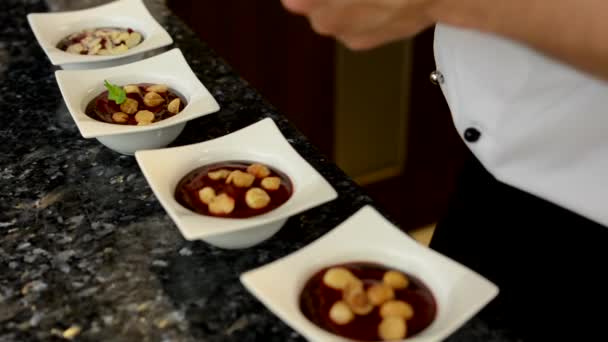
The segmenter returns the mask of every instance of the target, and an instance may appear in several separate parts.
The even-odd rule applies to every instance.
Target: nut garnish
[[[211,213],[217,215],[223,215],[230,214],[234,210],[235,206],[235,200],[231,197],[224,193],[222,193],[217,196],[210,202],[208,206]]]
[[[380,305],[394,298],[395,295],[392,287],[382,283],[378,283],[380,284],[375,284],[368,288],[367,293],[368,297],[370,301],[373,305]]]
[[[127,39],[125,41],[125,45],[126,43],[127,47],[131,48],[135,46],[140,43],[142,39],[142,35],[140,33],[136,32],[131,32],[131,33]]]
[[[153,84],[155,85],[148,86],[146,89],[147,92],[164,93],[168,91],[168,86],[163,84]]]
[[[67,49],[66,52],[77,54],[79,54],[84,51],[84,47],[82,44],[78,43],[70,45]]]
[[[384,340],[400,340],[406,337],[407,330],[407,326],[405,320],[399,317],[392,316],[384,318],[378,327],[378,333],[380,337]]]
[[[130,98],[126,98],[125,100],[120,106],[121,111],[127,114],[133,114],[137,112],[138,108],[138,102],[135,100]]]
[[[216,196],[215,190],[211,187],[205,187],[200,190],[199,190],[198,194],[201,201],[202,202],[208,205]]]
[[[264,189],[272,191],[277,190],[280,188],[281,180],[279,177],[266,177],[262,179],[261,184],[261,185]]]
[[[138,123],[139,124],[143,125],[152,123],[155,117],[153,112],[146,110],[139,110],[135,115],[135,119]]]
[[[122,112],[116,112],[112,114],[112,119],[114,122],[121,123],[126,123],[128,120],[128,115]]]
[[[341,325],[347,324],[354,319],[354,315],[346,303],[342,301],[336,301],[330,309],[329,314],[330,319],[335,323]]]
[[[353,282],[358,280],[349,270],[343,267],[332,267],[324,273],[323,279],[323,283],[328,286],[334,289],[341,290],[345,288],[348,283]]]
[[[235,170],[230,173],[230,174],[226,180],[226,184],[234,183],[233,184],[238,187],[250,187],[253,183],[255,179],[255,177],[249,173],[243,172],[239,170]]]
[[[383,304],[380,308],[380,315],[383,317],[395,316],[400,317],[406,320],[411,319],[414,315],[414,309],[410,304],[400,300],[389,300]]]
[[[251,164],[247,169],[247,172],[253,175],[257,178],[262,178],[266,177],[270,175],[270,171],[269,168],[262,164],[257,163],[253,163],[255,164]]]
[[[123,88],[127,94],[134,93],[140,94],[140,90],[139,86],[135,85],[125,85]]]
[[[179,111],[181,101],[179,98],[175,98],[168,104],[167,109],[170,113],[177,114]]]
[[[346,286],[343,291],[343,299],[349,306],[351,310],[355,313],[359,315],[367,315],[372,311],[374,307],[367,296],[366,292],[364,291],[362,281],[357,281],[355,282],[349,282]]]
[[[155,92],[149,92],[147,93],[146,93],[143,100],[145,105],[149,107],[155,107],[161,104],[165,101],[164,98],[157,93]]]
[[[388,285],[395,289],[403,289],[408,287],[409,283],[409,279],[402,273],[397,271],[392,271],[392,270],[386,272],[383,277],[383,282]]]
[[[229,176],[231,172],[229,170],[223,169],[219,169],[221,170],[211,171],[213,172],[208,172],[208,177],[213,180],[218,180],[227,178]]]
[[[264,190],[260,188],[255,187],[248,190],[245,195],[245,200],[248,206],[253,209],[260,209],[266,207],[270,202],[270,196]]]

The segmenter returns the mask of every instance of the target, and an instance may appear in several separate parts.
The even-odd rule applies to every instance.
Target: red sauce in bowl
[[[175,191],[175,197],[178,202],[185,207],[200,214],[212,216],[217,216],[235,218],[245,218],[263,214],[275,209],[285,203],[291,196],[293,192],[293,186],[287,175],[282,172],[267,165],[265,165],[270,171],[269,177],[279,177],[281,181],[278,189],[270,191],[266,191],[270,197],[270,201],[268,205],[263,208],[257,209],[250,208],[245,201],[246,192],[253,187],[263,188],[261,187],[262,178],[256,178],[251,186],[247,187],[238,187],[233,184],[227,184],[225,178],[214,180],[209,177],[208,173],[223,169],[230,171],[239,170],[246,173],[249,165],[253,164],[253,162],[241,161],[225,161],[200,167],[190,172],[180,180]],[[235,205],[234,209],[230,214],[224,215],[213,214],[209,210],[209,206],[201,201],[199,197],[199,191],[205,187],[212,187],[218,195],[222,193],[226,194],[235,200]]]
[[[175,91],[169,88],[165,93],[157,93],[165,100],[161,104],[153,107],[147,106],[144,102],[145,89],[155,84],[149,83],[134,84],[139,87],[140,93],[127,93],[127,98],[137,101],[138,105],[138,110],[146,110],[154,113],[154,120],[151,122],[157,122],[168,118],[178,114],[186,107],[186,102],[183,96],[181,96]],[[89,102],[85,110],[85,114],[94,119],[100,121],[114,124],[133,125],[139,125],[135,118],[135,114],[129,115],[126,122],[116,122],[112,117],[113,113],[122,112],[120,105],[108,98],[108,91],[104,91]],[[168,104],[176,98],[180,99],[179,113],[175,114],[168,111]]]
[[[300,309],[307,318],[322,329],[340,336],[360,341],[382,341],[378,333],[378,327],[382,319],[379,306],[374,307],[367,315],[355,315],[354,319],[348,323],[343,325],[338,324],[330,318],[329,312],[334,303],[343,299],[343,291],[327,286],[323,280],[324,274],[331,267],[327,267],[313,275],[304,286],[300,296]],[[429,289],[423,282],[409,274],[399,271],[409,278],[409,285],[404,289],[394,289],[395,300],[400,300],[410,304],[414,310],[413,318],[407,320],[407,337],[412,337],[430,325],[436,317],[437,306],[433,295]],[[393,270],[378,264],[362,262],[355,262],[332,266],[333,267],[343,267],[347,269],[363,282],[365,290],[374,284],[382,283],[385,272]]]

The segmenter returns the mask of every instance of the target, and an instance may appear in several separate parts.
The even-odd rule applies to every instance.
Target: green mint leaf
[[[104,80],[104,85],[108,90],[108,100],[112,100],[118,104],[122,104],[126,99],[126,94],[125,90],[121,87],[110,83],[106,80]]]

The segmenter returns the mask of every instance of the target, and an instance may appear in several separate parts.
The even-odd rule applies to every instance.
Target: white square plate
[[[257,228],[270,226],[279,221],[277,231],[288,217],[335,199],[338,195],[331,185],[304,159],[292,147],[282,134],[272,119],[266,118],[254,124],[219,138],[187,146],[155,150],[138,151],[135,155],[141,169],[157,198],[178,227],[185,238],[189,240],[200,239],[224,248],[243,248],[262,241],[276,232],[271,230],[268,236]],[[176,186],[183,177],[195,168],[217,162],[241,160],[263,163],[284,172],[290,179],[293,185],[293,193],[287,202],[275,209],[264,214],[243,219],[214,217],[198,214],[180,205],[174,197]]]
[[[141,0],[119,0],[107,4],[83,10],[47,13],[31,13],[26,17],[38,42],[47,55],[53,65],[68,65],[89,64],[104,65],[99,63],[113,61],[136,55],[172,44],[173,40],[167,32],[152,16]],[[91,55],[81,55],[65,52],[56,47],[60,40],[71,34],[85,29],[98,28],[101,27],[119,27],[124,28],[129,27],[143,34],[144,39],[141,43],[123,54],[103,56]]]
[[[367,261],[377,263],[409,273],[421,280],[431,289],[437,304],[437,316],[431,325],[419,333],[405,340],[409,342],[441,341],[466,322],[498,294],[498,287],[471,270],[420,244],[394,226],[370,206],[366,206],[328,233],[307,246],[283,258],[266,265],[242,274],[240,278],[245,287],[276,315],[310,341],[351,341],[326,331],[309,321],[301,312],[299,306],[300,293],[307,281],[318,271],[328,266],[349,262],[358,262]]]

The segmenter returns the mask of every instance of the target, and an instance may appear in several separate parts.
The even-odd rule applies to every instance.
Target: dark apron
[[[608,228],[590,221],[562,208],[497,181],[471,156],[465,166],[446,216],[438,224],[431,243],[432,248],[460,262],[481,274],[499,286],[500,292],[496,299],[479,314],[491,327],[509,332],[517,339],[528,341],[562,340],[569,337],[573,341],[608,341]]]

